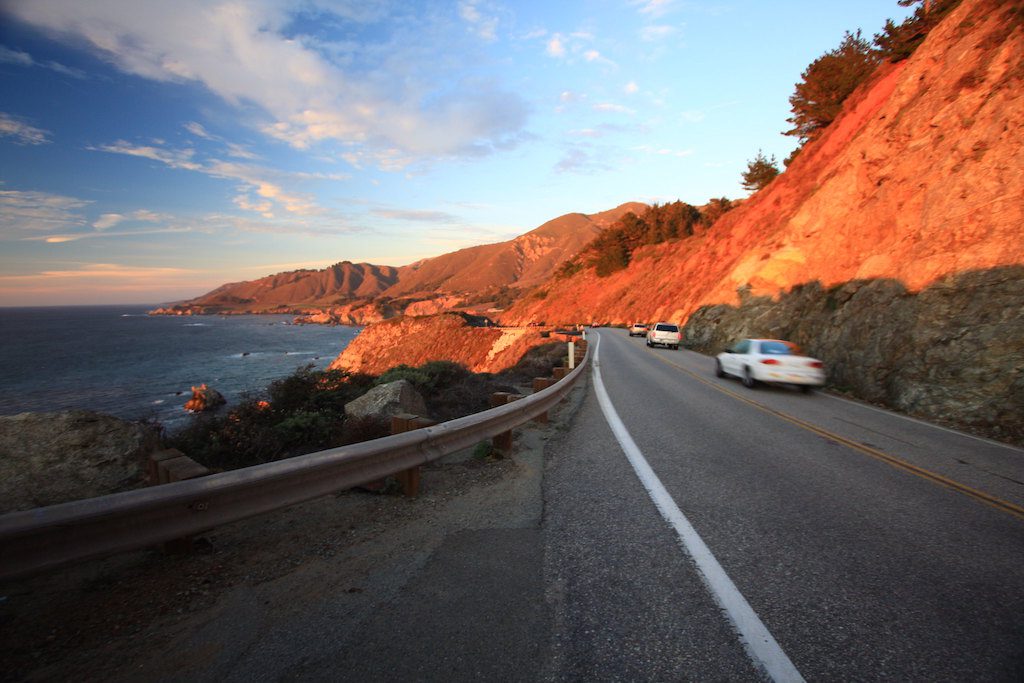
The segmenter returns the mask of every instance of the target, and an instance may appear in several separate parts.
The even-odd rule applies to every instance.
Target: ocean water
[[[308,364],[324,369],[358,333],[361,328],[290,324],[291,315],[171,317],[146,315],[147,305],[43,308],[0,308],[0,415],[82,408],[106,413],[127,419],[155,418],[171,429],[184,423],[188,415],[182,408],[191,395],[190,386],[205,383],[223,394],[230,405],[238,402],[244,392],[257,393],[274,381]]]

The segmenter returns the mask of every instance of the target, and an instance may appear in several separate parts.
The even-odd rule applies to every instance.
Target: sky
[[[909,13],[895,1],[745,0],[414,1],[410,0],[0,0],[0,306],[159,303],[195,297],[221,284],[302,268],[321,268],[343,260],[397,266],[473,245],[505,241],[569,212],[596,213],[628,201],[705,203],[711,197],[744,197],[739,177],[760,149],[782,161],[796,145],[788,135],[789,98],[805,67],[859,27],[868,37]]]

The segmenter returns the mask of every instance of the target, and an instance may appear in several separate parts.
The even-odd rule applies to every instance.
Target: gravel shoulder
[[[470,569],[475,557],[506,566],[536,547],[543,507],[542,480],[546,442],[566,430],[587,389],[584,379],[551,415],[550,424],[532,423],[516,431],[513,456],[502,459],[476,459],[468,450],[423,468],[420,497],[412,498],[350,490],[214,530],[197,539],[193,553],[175,556],[153,549],[88,562],[21,581],[0,583],[0,680],[274,680],[332,678],[340,651],[357,651],[369,659],[381,654],[371,637],[389,633],[391,615],[421,625],[437,619],[445,605],[406,605],[410,596],[420,597],[446,575]],[[479,657],[479,642],[466,650],[465,657]],[[367,660],[366,678],[389,678],[371,675],[376,662]],[[473,620],[480,620],[479,605],[468,605]],[[526,623],[538,625],[545,619],[535,612]]]

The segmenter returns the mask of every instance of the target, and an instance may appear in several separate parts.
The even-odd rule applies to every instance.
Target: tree
[[[760,190],[769,184],[780,172],[775,156],[773,154],[769,159],[764,156],[760,149],[754,160],[748,162],[747,170],[742,173],[742,185],[744,189],[755,192]]]
[[[880,56],[893,62],[897,62],[909,57],[923,41],[929,32],[953,9],[960,4],[960,0],[898,0],[899,5],[905,7],[919,5],[911,16],[898,25],[888,18],[881,34],[874,35],[874,43]]]
[[[794,93],[789,99],[794,117],[786,120],[795,127],[784,134],[797,136],[803,141],[813,139],[837,117],[846,98],[869,77],[879,63],[878,55],[873,51],[869,42],[861,37],[859,29],[854,35],[847,31],[838,48],[828,52],[811,63],[803,73],[801,82],[796,84]]]

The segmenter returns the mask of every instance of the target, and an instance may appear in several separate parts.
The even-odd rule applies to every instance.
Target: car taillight
[[[765,359],[761,361],[762,364],[771,365],[778,365],[779,361],[775,359]]]
[[[813,361],[809,363],[809,366],[815,368],[822,368],[824,364],[820,361]]]

